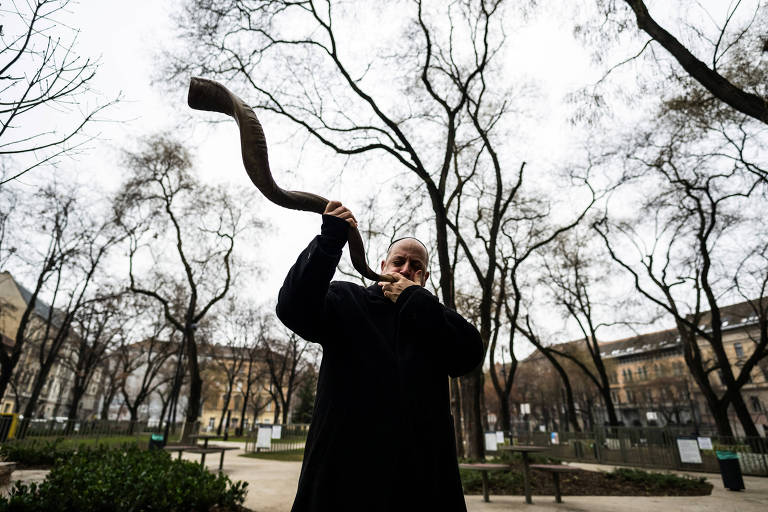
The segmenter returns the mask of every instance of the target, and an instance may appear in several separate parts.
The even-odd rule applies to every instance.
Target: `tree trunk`
[[[509,394],[504,393],[505,396],[500,396],[500,426],[501,426],[500,430],[505,431],[511,430],[511,414],[509,402]],[[497,430],[499,426],[497,423]]]
[[[455,440],[457,457],[462,458],[465,456],[462,422],[461,397],[459,378],[450,378],[450,389],[451,411],[453,420],[455,435]]]
[[[753,419],[749,411],[740,391],[732,395],[733,398],[731,402],[738,418],[747,437],[760,437]]]
[[[222,429],[225,419],[226,414],[229,407],[229,403],[231,398],[231,393],[232,392],[228,391],[225,396],[224,404],[221,411],[221,415],[218,426],[217,431],[217,435],[221,436]]]
[[[618,426],[619,423],[614,404],[612,398],[610,394],[610,389],[602,387],[600,389],[601,396],[606,409],[606,413],[608,417],[609,425],[614,426]]]
[[[467,457],[474,460],[481,460],[484,456],[484,450],[482,420],[479,406],[480,404],[480,395],[482,392],[482,367],[480,366],[467,375],[461,378],[462,400],[463,415],[465,419],[465,434],[467,441]]]
[[[86,389],[81,386],[73,386],[73,392],[72,401],[68,413],[68,420],[76,420],[79,406],[83,396],[84,396]]]
[[[184,430],[185,439],[191,433],[190,429],[195,425],[199,418],[200,414],[200,407],[202,392],[202,380],[200,374],[197,352],[197,348],[193,329],[188,327],[186,336],[187,352],[187,357],[189,366],[190,384],[190,390],[186,413],[186,426]]]
[[[48,362],[42,366],[35,377],[32,390],[23,412],[24,418],[24,428],[21,430],[26,430],[26,425],[28,425],[29,420],[34,417],[34,412],[41,393],[51,368],[52,364]]]
[[[134,433],[135,427],[138,421],[138,411],[139,405],[138,401],[133,407],[128,406],[130,416],[129,423],[128,435],[132,435]]]

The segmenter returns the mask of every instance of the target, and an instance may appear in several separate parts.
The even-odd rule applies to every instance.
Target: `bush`
[[[639,484],[649,491],[663,492],[672,489],[682,490],[689,489],[698,489],[703,485],[707,485],[705,477],[694,477],[686,475],[680,476],[675,474],[667,473],[650,472],[641,470],[625,468],[617,468],[608,476],[630,483]]]
[[[76,450],[72,445],[62,445],[64,440],[60,438],[52,441],[36,442],[38,441],[9,440],[0,445],[0,456],[3,460],[16,462],[21,468],[30,467],[48,467],[53,466],[58,459],[67,459],[74,455]]]
[[[0,498],[0,511],[29,512],[150,511],[207,511],[215,505],[225,509],[237,509],[244,502],[247,482],[232,483],[226,475],[220,474],[215,475],[201,469],[199,464],[186,461],[172,460],[169,454],[163,451],[143,451],[134,446],[122,451],[100,447],[95,449],[82,449],[67,459],[59,459],[43,483],[26,485],[17,482],[7,498]]]

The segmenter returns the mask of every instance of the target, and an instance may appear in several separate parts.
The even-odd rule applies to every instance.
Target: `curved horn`
[[[226,114],[234,118],[238,125],[240,133],[241,150],[244,166],[251,180],[267,199],[286,208],[313,212],[322,214],[325,210],[328,200],[320,196],[307,192],[283,190],[275,183],[269,167],[266,141],[261,125],[252,109],[238,97],[217,81],[194,77],[190,81],[188,104],[192,109],[211,111]],[[363,277],[377,281],[393,281],[392,277],[380,275],[368,267],[361,235],[356,228],[350,228],[348,238],[351,259],[354,267]]]

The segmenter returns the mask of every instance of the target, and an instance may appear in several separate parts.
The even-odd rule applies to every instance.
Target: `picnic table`
[[[528,457],[528,453],[535,453],[547,451],[549,447],[526,445],[507,445],[499,447],[499,450],[513,452],[521,453],[524,467],[523,471],[524,483],[525,500],[527,504],[532,504],[530,484],[530,461]]]
[[[507,464],[483,463],[460,463],[459,467],[466,470],[479,471],[481,472],[482,483],[483,501],[485,502],[489,502],[489,490],[488,471],[508,471],[512,468]]]
[[[226,451],[239,449],[239,447],[218,445],[209,445],[210,440],[219,437],[213,434],[196,434],[188,436],[189,438],[203,441],[203,445],[195,444],[167,445],[163,449],[170,452],[178,452],[178,458],[181,459],[182,452],[197,454],[201,455],[200,465],[205,468],[205,459],[207,454],[216,453],[221,453],[220,458],[219,471],[223,470],[223,464],[224,456]]]
[[[219,437],[221,437],[215,434],[209,434],[205,433],[207,434],[194,434],[189,436],[190,439],[201,440],[203,440],[203,448],[208,448],[208,443],[210,439],[215,439]]]

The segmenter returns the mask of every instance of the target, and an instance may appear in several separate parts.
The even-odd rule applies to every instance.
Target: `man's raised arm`
[[[279,293],[276,311],[278,317],[287,327],[307,340],[322,343],[326,324],[328,317],[327,298],[329,285],[340,259],[343,247],[347,241],[348,227],[356,222],[351,213],[338,202],[330,201],[322,218],[321,234],[314,238],[300,255],[288,274]]]

